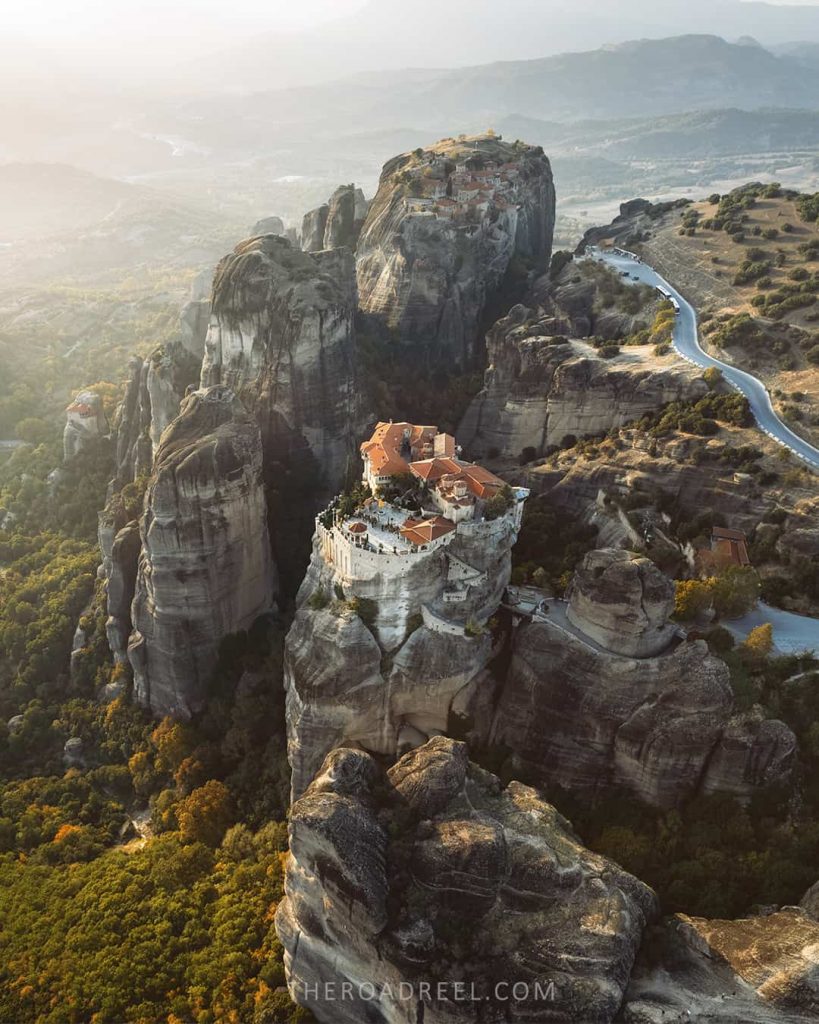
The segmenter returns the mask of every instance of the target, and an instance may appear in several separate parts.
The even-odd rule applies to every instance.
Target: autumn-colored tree
[[[681,621],[689,621],[693,620],[712,605],[715,580],[711,578],[703,580],[684,580],[676,582],[675,601],[675,614]]]
[[[166,716],[157,726],[150,737],[156,751],[155,759],[158,770],[173,773],[191,752],[195,744],[195,739],[189,726]]]
[[[766,623],[756,627],[750,632],[742,646],[745,652],[756,658],[761,659],[768,657],[772,653],[773,647],[773,629],[772,624]]]
[[[210,780],[204,785],[194,790],[177,804],[176,814],[180,832],[185,840],[191,842],[201,842],[213,847],[218,846],[227,829],[233,823],[233,802],[227,787],[219,780]]]

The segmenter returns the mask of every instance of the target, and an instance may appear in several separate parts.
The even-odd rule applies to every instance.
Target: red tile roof
[[[424,519],[407,519],[399,533],[406,539],[417,546],[427,544],[454,531],[456,527],[451,521],[441,516],[435,516],[434,518]]]
[[[395,476],[408,473],[410,469],[409,463],[402,453],[407,432],[412,457],[417,456],[426,443],[431,444],[438,431],[437,427],[402,423],[379,422],[370,439],[361,445],[361,453],[368,458],[375,473],[381,476]]]

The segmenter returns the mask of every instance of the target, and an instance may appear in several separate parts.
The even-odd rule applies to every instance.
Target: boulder
[[[283,899],[276,913],[276,929],[285,948],[285,964],[290,994],[323,1024],[358,1024],[365,1020],[396,1024],[445,1024],[537,1020],[591,1024],[612,1021],[620,1005],[645,925],[656,917],[656,898],[650,889],[611,862],[584,849],[569,825],[537,792],[514,781],[505,791],[495,777],[469,763],[463,744],[439,736],[401,759],[386,775],[368,755],[348,749],[331,752],[316,780],[293,806],[290,821],[290,851]]]
[[[665,650],[676,633],[676,626],[669,622],[675,602],[674,583],[647,558],[623,550],[603,549],[589,552],[574,577],[569,589],[568,620],[584,633],[609,651],[627,657],[651,657]]]

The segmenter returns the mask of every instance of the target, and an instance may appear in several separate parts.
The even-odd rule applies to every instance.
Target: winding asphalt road
[[[679,304],[680,312],[677,317],[673,337],[674,347],[681,357],[702,368],[715,367],[721,370],[725,379],[747,398],[757,426],[772,439],[782,445],[815,470],[819,470],[819,450],[793,432],[774,412],[769,394],[761,381],[744,371],[710,356],[699,345],[696,311],[675,288],[650,267],[631,256],[596,249],[591,250],[588,257],[605,263],[622,274],[626,271],[632,284],[634,278],[655,288],[662,287]]]

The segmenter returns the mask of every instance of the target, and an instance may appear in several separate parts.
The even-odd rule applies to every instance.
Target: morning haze
[[[674,0],[28,0],[0,15],[0,939],[0,1024],[503,1024],[809,1024],[819,1010],[819,3]]]

